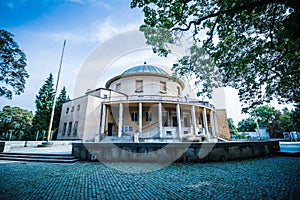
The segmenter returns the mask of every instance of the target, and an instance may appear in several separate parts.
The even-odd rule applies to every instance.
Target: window
[[[146,122],[151,122],[152,120],[152,113],[150,112],[146,112]]]
[[[184,121],[184,127],[189,127],[190,125],[189,119],[189,115],[184,115],[183,119]]]
[[[178,95],[179,97],[181,93],[180,92],[180,87],[178,85],[177,88]]]
[[[75,121],[74,126],[73,135],[77,135],[78,131],[78,121]]]
[[[142,92],[143,90],[143,80],[136,80],[136,88],[135,92]]]
[[[107,97],[107,94],[104,94],[103,98],[106,99],[107,99],[108,95]]]
[[[64,123],[63,126],[63,130],[62,135],[65,135],[67,130],[67,123]]]
[[[72,106],[71,112],[75,111],[74,110],[74,106]]]
[[[199,120],[198,123],[200,125],[202,125],[202,120],[200,116],[198,119]]]
[[[69,113],[69,108],[67,108],[66,111],[66,113]]]
[[[165,93],[166,93],[167,89],[166,88],[166,82],[162,81],[160,81],[160,92]]]
[[[77,105],[77,111],[81,110],[80,109],[80,105],[81,104]]]
[[[69,125],[67,134],[70,135],[72,131],[72,122],[69,122]]]
[[[166,131],[166,135],[168,136],[172,136],[172,131]]]
[[[169,116],[168,111],[163,111],[162,114],[162,118],[163,126],[166,126],[164,127],[169,126]]]
[[[120,92],[121,88],[121,83],[117,83],[116,86],[116,91],[119,92]]]
[[[133,122],[137,122],[138,120],[138,112],[131,112],[131,121]]]

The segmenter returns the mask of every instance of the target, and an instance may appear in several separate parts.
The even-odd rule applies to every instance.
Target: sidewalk
[[[51,147],[22,147],[10,148],[9,152],[16,153],[32,153],[57,154],[71,154],[72,152],[72,145],[55,145]]]

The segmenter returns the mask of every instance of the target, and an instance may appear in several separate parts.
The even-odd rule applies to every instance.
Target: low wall
[[[1,141],[0,144],[0,152],[9,152],[11,148],[29,147],[38,147],[36,146],[43,143],[41,142],[46,142],[44,141]],[[52,141],[54,146],[61,145],[69,145],[75,142],[76,141]]]
[[[258,157],[268,156],[274,152],[279,150],[279,141],[258,141],[256,142],[238,142],[216,143],[72,143],[72,154],[82,160],[88,161],[95,160],[103,162],[209,162],[231,160],[244,159]]]

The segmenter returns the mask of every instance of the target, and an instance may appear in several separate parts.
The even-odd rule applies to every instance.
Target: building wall
[[[84,131],[86,116],[86,111],[88,100],[88,96],[86,95],[81,97],[80,97],[71,101],[64,103],[62,107],[62,111],[61,116],[58,133],[57,139],[60,140],[72,140],[81,139],[83,135]],[[78,122],[77,131],[77,135],[74,131],[74,126],[75,122]],[[68,133],[69,125],[70,121],[72,124],[72,129],[71,133]],[[64,124],[67,124],[66,130],[64,132]],[[80,105],[79,111],[78,109],[78,105]]]
[[[130,96],[133,95],[152,95],[173,96],[178,96],[177,87],[181,88],[180,89],[181,94],[182,96],[182,89],[183,89],[178,82],[174,81],[172,81],[168,78],[164,77],[160,77],[152,75],[142,75],[144,76],[140,76],[120,77],[122,78],[115,81],[113,81],[109,87],[109,89],[116,90],[116,85],[120,83],[121,83],[121,88],[120,92],[124,93]],[[143,92],[136,92],[136,80],[143,80]],[[166,82],[166,93],[163,92],[160,88],[160,81]]]
[[[225,109],[216,109],[216,111],[218,127],[219,136],[226,139],[230,139],[229,127],[228,125],[227,114]]]

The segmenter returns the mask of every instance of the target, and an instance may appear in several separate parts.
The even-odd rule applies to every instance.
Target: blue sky
[[[0,103],[1,107],[5,105],[16,105],[26,109],[35,110],[34,100],[39,88],[51,72],[56,78],[64,38],[67,40],[61,78],[60,87],[67,86],[67,91],[72,98],[74,79],[80,67],[92,50],[108,39],[123,32],[131,30],[137,29],[142,22],[143,18],[142,11],[137,9],[130,9],[130,1],[126,0],[115,0],[113,1],[105,0],[22,0],[0,0],[0,27],[14,34],[14,38],[25,53],[27,57],[27,70],[31,77],[27,80],[25,93],[19,96],[14,96],[12,100],[0,99]]]
[[[25,93],[19,96],[13,96],[13,100],[8,100],[0,97],[0,107],[7,105],[18,106],[30,110],[35,110],[35,96],[47,77],[51,72],[56,77],[59,64],[63,41],[67,40],[59,89],[66,85],[68,94],[73,97],[74,84],[81,68],[90,54],[100,45],[104,43],[111,38],[127,31],[136,30],[143,23],[143,15],[141,9],[130,9],[130,0],[0,0],[0,28],[8,31],[14,34],[14,38],[27,56],[27,70],[31,77],[27,80]],[[236,124],[242,117],[240,113],[241,107],[237,97],[237,92],[232,89],[227,89],[226,105],[228,116],[233,118]],[[141,52],[138,56],[129,56],[126,60],[141,57],[138,61],[127,63],[136,64],[142,60],[154,58],[149,52]],[[117,63],[120,70],[110,70],[119,75],[124,69],[121,62]],[[155,58],[153,62],[164,64],[168,63],[164,60]],[[112,44],[112,50],[117,47]],[[126,58],[119,59],[125,62]]]

